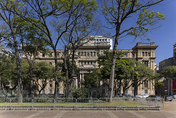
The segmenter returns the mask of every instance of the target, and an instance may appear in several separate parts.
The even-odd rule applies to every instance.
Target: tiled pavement
[[[176,100],[175,100],[171,102],[165,102],[165,106],[163,110],[159,111],[122,111],[121,110],[119,111],[108,110],[100,111],[97,110],[93,111],[86,110],[82,111],[68,111],[70,110],[62,111],[64,110],[58,111],[54,111],[56,110],[50,111],[45,110],[39,111],[22,111],[18,110],[12,111],[5,111],[1,110],[0,113],[0,118],[176,118]]]

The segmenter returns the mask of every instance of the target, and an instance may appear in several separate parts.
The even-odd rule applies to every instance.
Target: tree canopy
[[[154,29],[159,26],[157,26],[158,21],[163,20],[165,19],[165,15],[155,11],[151,11],[149,8],[154,5],[158,4],[164,0],[147,0],[143,1],[133,0],[101,0],[101,3],[100,8],[108,24],[112,26],[111,28],[113,29],[115,34],[113,35],[114,39],[113,56],[111,68],[109,91],[109,98],[110,98],[109,102],[113,101],[112,100],[113,92],[114,81],[115,73],[115,67],[117,52],[117,47],[120,38],[132,35],[135,39],[138,37],[142,39],[148,40],[150,41],[148,33],[152,29]],[[128,23],[127,27],[124,28],[125,24],[126,24]],[[134,20],[135,23],[131,22],[131,19]]]
[[[169,67],[165,67],[162,73],[162,74],[164,77],[168,77],[171,78],[176,77],[176,66],[167,66]]]

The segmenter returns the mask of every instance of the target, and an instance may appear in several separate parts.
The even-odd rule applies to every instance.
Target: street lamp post
[[[135,92],[137,92],[136,83],[136,74],[134,77],[134,96],[135,98],[137,93]],[[134,66],[134,71],[136,71],[136,63]]]

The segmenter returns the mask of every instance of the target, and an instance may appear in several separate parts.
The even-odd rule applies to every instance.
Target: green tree
[[[43,91],[48,83],[50,79],[51,80],[54,80],[52,79],[54,75],[53,71],[53,67],[48,63],[44,62],[35,62],[34,65],[33,69],[34,79],[33,77],[34,85],[34,89],[32,90],[35,90],[39,92],[39,96],[41,93],[41,91]]]
[[[154,79],[153,81],[154,72],[151,68],[147,67],[144,63],[143,65],[142,63],[137,61],[133,59],[128,60],[130,61],[131,65],[133,65],[133,68],[135,64],[136,65],[135,70],[137,73],[138,74],[136,80],[135,78],[135,83],[134,84],[136,85],[134,85],[136,88],[135,94],[137,94],[137,87],[142,84],[144,84],[144,82],[151,81],[152,81],[152,84],[155,84],[153,83]]]
[[[162,76],[167,77],[173,79],[171,78],[176,77],[176,66],[168,66],[167,68],[166,66],[162,72]]]
[[[115,72],[115,79],[114,81],[116,85],[114,86],[115,90],[115,94],[117,94],[118,90],[119,92],[122,86],[123,88],[123,92],[130,87],[129,85],[132,80],[133,82],[134,74],[134,69],[130,62],[126,59],[122,59],[121,57],[122,57],[124,53],[120,52],[117,52],[118,58],[116,61]],[[112,52],[104,51],[104,55],[99,55],[98,62],[100,67],[103,66],[101,69],[102,76],[102,80],[104,80],[104,81],[108,79],[111,73],[112,56],[113,54]]]
[[[91,73],[86,73],[84,76],[84,81],[81,83],[83,84],[85,88],[98,88],[99,87],[99,83],[101,79],[101,70],[98,68],[92,71],[94,72]]]
[[[30,23],[21,19],[22,18],[16,18],[15,22],[17,22],[21,21],[18,28],[17,29],[17,35],[22,38],[20,39],[21,47],[20,51],[24,52],[23,53],[24,58],[26,58],[29,65],[29,76],[28,74],[30,81],[30,88],[28,89],[29,91],[29,95],[32,99],[34,97],[33,88],[33,67],[36,56],[40,53],[38,52],[46,52],[46,42],[44,42],[44,39],[47,40],[46,37],[46,35],[37,28]],[[42,27],[41,24],[40,26]],[[35,20],[34,18],[33,20]]]
[[[71,74],[72,72],[72,76],[68,81],[68,77],[67,80],[66,85],[68,93],[68,97],[71,98],[72,96],[70,90],[71,92],[72,85],[74,78],[75,74],[74,69],[75,57],[78,57],[78,53],[77,55],[76,52],[78,49],[79,48],[90,41],[94,39],[95,38],[88,36],[91,34],[96,34],[101,31],[100,30],[99,24],[100,24],[97,19],[94,18],[94,14],[95,15],[97,10],[97,6],[95,1],[85,0],[79,3],[82,4],[82,5],[78,7],[77,12],[79,13],[71,14],[74,16],[72,16],[75,20],[74,24],[73,22],[74,27],[69,28],[62,39],[62,41],[65,46],[65,50],[64,52],[68,54],[65,54],[65,58],[66,60],[66,56],[71,58],[72,65],[72,69]],[[78,18],[77,18],[81,11],[82,11],[83,15],[82,15]],[[58,30],[57,30],[58,32],[60,31]],[[55,23],[54,26],[55,28]],[[67,65],[66,63],[65,66]],[[65,60],[64,62],[66,62]],[[90,8],[92,9],[89,9]],[[85,10],[87,11],[84,11]],[[75,19],[76,18],[78,19]]]
[[[125,59],[120,59],[116,61],[115,74],[115,78],[117,83],[119,80],[118,90],[116,91],[119,91],[122,85],[123,89],[123,94],[125,94],[125,90],[126,90],[131,86],[130,83],[132,81],[133,81],[135,73],[133,66],[130,64],[129,60]]]
[[[109,83],[107,80],[109,77],[111,73],[111,71],[112,57],[113,53],[108,51],[107,49],[102,55],[100,53],[98,56],[98,60],[99,68],[101,68],[101,81],[102,79],[103,83],[107,83],[104,85],[108,85]],[[118,53],[117,51],[118,59],[120,59],[123,55],[125,53],[123,53],[119,51]]]
[[[72,63],[71,63],[69,58],[67,56],[66,60],[64,56],[63,62],[59,62],[58,65],[58,66],[62,68],[61,70],[61,74],[63,77],[64,75],[66,80],[62,82],[64,82],[64,88],[65,86],[67,96],[69,95],[67,94],[72,92],[72,88],[68,89],[67,84],[68,83],[74,82],[72,80],[72,65],[73,67]],[[73,69],[74,67],[74,72],[77,77],[79,74],[79,67],[78,69],[76,65],[74,62],[74,66]]]
[[[117,46],[120,38],[123,37],[131,35],[135,37],[135,38],[140,37],[140,38],[143,37],[148,40],[150,40],[148,37],[147,33],[157,24],[159,20],[161,20],[165,19],[165,16],[156,11],[152,11],[149,9],[147,9],[151,6],[153,6],[163,1],[164,0],[147,0],[143,1],[133,0],[102,0],[102,4],[100,7],[104,16],[108,22],[114,29],[115,33],[114,38],[113,56],[111,68],[110,82],[109,89],[109,98],[110,98],[109,102],[113,101],[112,100],[113,90],[114,83],[115,67],[117,53]],[[134,25],[130,18],[136,19],[136,25]],[[127,23],[129,23],[128,26],[128,28],[124,29],[123,26]],[[130,23],[128,22],[131,22],[131,25]],[[138,17],[136,16],[139,15]]]
[[[88,89],[83,87],[82,88],[78,88],[73,91],[73,97],[76,98],[87,98],[88,93]]]
[[[17,11],[21,14],[23,14],[25,11],[20,8],[21,3],[18,2],[17,1],[15,5],[13,0],[9,0],[3,1],[5,0],[0,0],[0,16],[1,26],[0,37],[7,41],[9,46],[10,46],[14,49],[15,53],[16,63],[17,68],[17,72],[18,84],[18,102],[22,103],[22,88],[21,71],[20,63],[19,48],[19,41],[20,37],[18,37],[18,30],[17,30],[22,21],[23,20],[17,21],[18,18],[16,14],[13,13],[16,11]],[[9,11],[5,9],[9,9],[11,11]]]
[[[159,95],[157,94],[159,94],[157,90],[161,89],[159,88],[165,86],[165,84],[164,83],[159,81],[162,77],[163,76],[159,73],[155,73],[155,74],[152,78],[155,82],[155,86],[154,84],[155,88],[155,94]]]
[[[55,87],[54,98],[57,99],[57,95],[58,91],[57,89],[58,83],[58,79],[57,75],[58,71],[57,60],[57,53],[56,49],[62,36],[70,29],[73,29],[75,26],[77,22],[80,17],[84,17],[88,20],[91,20],[91,14],[94,13],[94,5],[96,5],[96,2],[91,0],[40,0],[42,1],[36,0],[29,0],[25,1],[21,1],[22,3],[21,8],[23,8],[27,10],[28,11],[24,13],[20,13],[17,11],[13,12],[22,18],[22,19],[31,23],[40,30],[47,36],[48,40],[44,40],[52,47],[54,54],[55,66]],[[13,4],[15,4],[19,1],[13,0]],[[48,19],[53,20],[50,22],[48,22]],[[38,24],[42,25],[44,27],[40,27]],[[54,27],[50,26],[54,23]],[[9,9],[7,10],[11,11],[13,10]],[[33,20],[34,17],[37,20]],[[40,22],[36,22],[36,21],[39,21]],[[25,6],[22,5],[25,4]],[[54,32],[57,31],[57,33]]]
[[[68,69],[68,78],[71,78],[72,76],[72,72],[71,74],[72,70],[72,63],[71,63],[69,58],[66,59],[67,63],[66,61]],[[62,75],[65,76],[66,76],[66,74],[65,63],[63,62],[59,62],[58,65],[61,69]],[[74,65],[75,73],[78,77],[79,73],[79,70],[75,64]]]
[[[14,85],[14,86],[11,90],[15,89],[17,85],[17,77],[15,77],[15,60],[14,56],[10,51],[4,50],[2,48],[2,52],[4,53],[0,54],[0,84],[1,88],[0,88],[1,90],[5,90],[6,88],[11,89],[7,86],[10,84]]]

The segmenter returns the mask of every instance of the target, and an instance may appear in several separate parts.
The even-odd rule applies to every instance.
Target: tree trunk
[[[34,85],[33,82],[34,84],[33,79],[33,68],[31,64],[30,65],[30,87],[29,94],[30,98],[34,98]]]
[[[2,84],[1,73],[0,74],[0,90],[2,90]]]
[[[21,103],[22,103],[23,99],[22,101],[22,86],[21,73],[21,60],[19,56],[19,51],[17,45],[17,43],[14,44],[14,45],[16,56],[16,60],[17,70],[18,84],[18,102]]]
[[[125,87],[123,87],[123,95],[125,95]]]
[[[66,47],[65,45],[64,52],[64,65],[66,72],[66,85],[65,83],[66,87],[66,91],[65,96],[67,99],[69,89],[67,88],[69,88],[68,84],[69,86],[68,77],[68,73],[67,60],[66,51]]]
[[[109,92],[108,98],[109,96],[109,101],[111,104],[113,95],[114,82],[114,78],[115,66],[116,61],[117,49],[117,48],[119,36],[120,27],[120,23],[117,23],[116,28],[116,33],[114,45],[113,52],[113,58],[112,62],[111,71],[109,83],[109,91],[108,94]]]
[[[56,49],[54,49],[54,53],[55,65],[55,84],[54,97],[54,98],[57,103],[58,95],[58,82],[57,78],[58,74],[58,69],[57,58],[57,54]]]
[[[71,72],[71,78],[69,82],[69,89],[68,98],[72,98],[72,95],[71,90],[74,79],[75,74],[74,67],[74,57],[75,51],[73,43],[72,46],[73,47],[72,50],[73,48],[72,53],[72,72],[71,70],[72,74]]]

